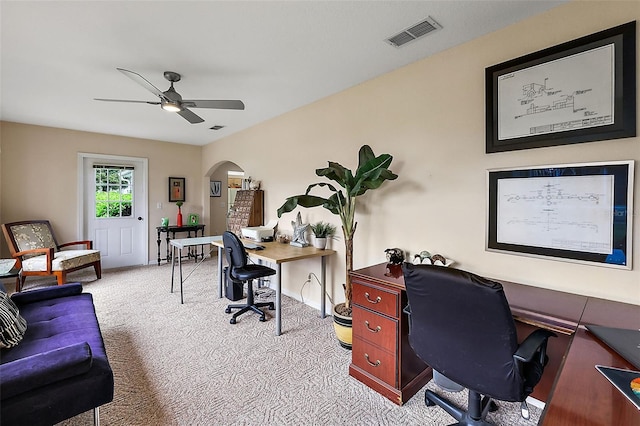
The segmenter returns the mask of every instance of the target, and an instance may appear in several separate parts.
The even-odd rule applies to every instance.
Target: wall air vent
[[[214,126],[209,129],[212,130],[219,130],[225,127],[226,126],[220,125],[214,125]]]
[[[426,19],[385,40],[388,43],[398,48],[410,42],[442,28],[437,22],[430,17],[427,17]]]

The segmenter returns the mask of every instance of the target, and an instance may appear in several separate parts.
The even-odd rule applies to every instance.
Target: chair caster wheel
[[[226,308],[225,311],[226,314],[231,313],[231,309],[230,308]]]
[[[259,320],[261,322],[265,322],[266,320],[266,318],[264,317],[260,317]]]
[[[498,411],[499,407],[493,400],[489,403],[489,412],[493,412]]]
[[[236,324],[236,320],[235,318],[231,318],[229,322],[231,323],[229,324]]]

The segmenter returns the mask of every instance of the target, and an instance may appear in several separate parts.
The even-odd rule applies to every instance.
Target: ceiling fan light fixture
[[[176,102],[170,102],[166,101],[161,104],[161,108],[166,111],[173,112],[178,112],[182,110],[181,106]]]

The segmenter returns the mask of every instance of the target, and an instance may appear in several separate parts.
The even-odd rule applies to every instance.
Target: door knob
[[[138,217],[137,220],[141,221],[144,219],[142,217]]]

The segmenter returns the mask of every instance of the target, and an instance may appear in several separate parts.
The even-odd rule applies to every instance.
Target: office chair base
[[[486,426],[493,425],[485,420],[486,416],[489,411],[496,411],[498,407],[490,398],[486,396],[482,398],[480,394],[472,391],[469,392],[469,411],[466,411],[445,398],[429,390],[425,391],[425,404],[428,406],[435,406],[436,404],[442,408],[458,422],[453,425]]]
[[[230,324],[236,324],[237,320],[237,317],[247,312],[251,311],[260,314],[259,321],[264,322],[266,321],[266,317],[264,312],[258,308],[263,307],[268,307],[270,311],[275,309],[274,302],[261,302],[259,303],[254,303],[249,305],[245,304],[239,305],[228,305],[226,309],[225,308],[225,313],[231,313],[231,309],[240,309],[238,312],[234,313],[230,320]]]

